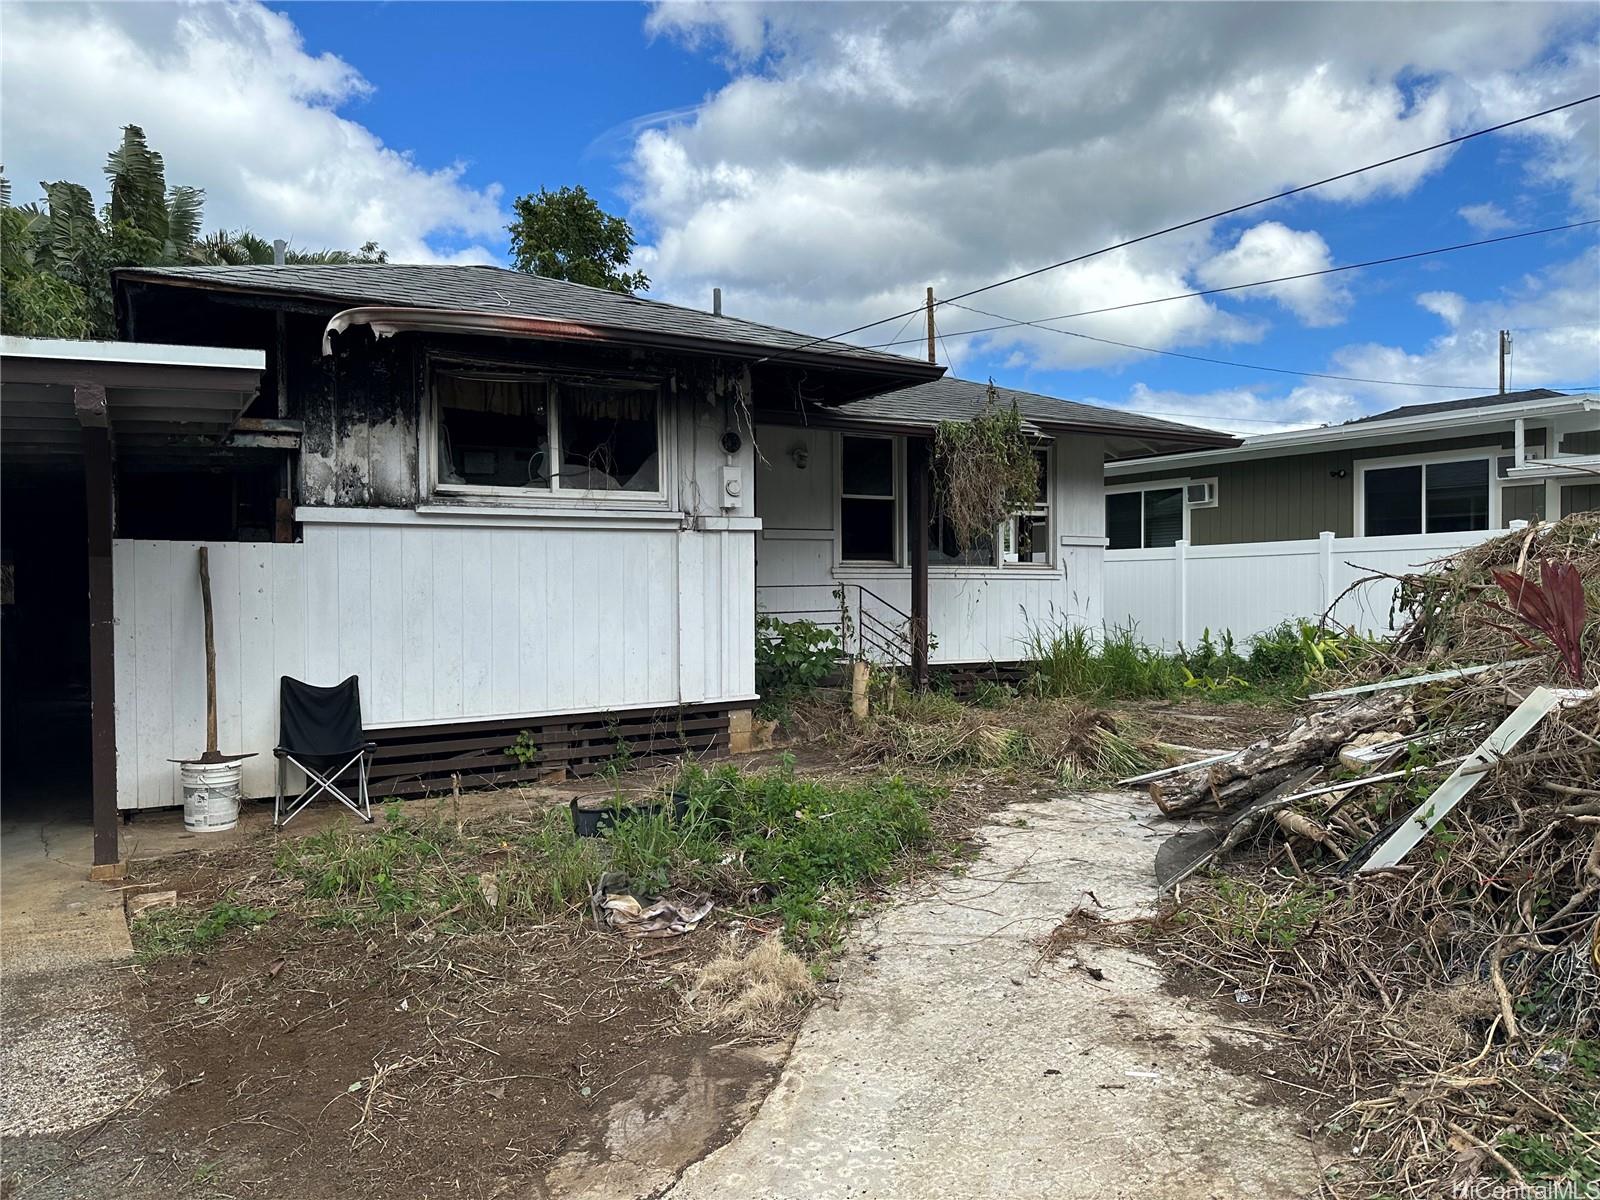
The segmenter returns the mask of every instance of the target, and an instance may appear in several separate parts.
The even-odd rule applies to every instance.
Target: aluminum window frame
[[[1502,480],[1498,478],[1498,459],[1512,452],[1497,444],[1492,446],[1473,447],[1411,455],[1362,459],[1353,461],[1354,522],[1353,527],[1356,537],[1381,536],[1418,536],[1428,534],[1427,487],[1427,468],[1430,464],[1481,461],[1486,460],[1488,476],[1488,515],[1486,533],[1501,529],[1504,525],[1500,492],[1502,486],[1520,482],[1516,480]],[[1421,495],[1420,528],[1416,534],[1371,535],[1366,534],[1366,474],[1370,471],[1421,467],[1420,480]]]
[[[421,363],[424,402],[419,410],[418,488],[419,504],[468,503],[519,511],[541,508],[552,510],[660,511],[670,509],[676,470],[675,408],[671,375],[659,374],[631,375],[564,367],[548,368],[517,361],[431,353]],[[436,379],[441,372],[543,382],[548,386],[546,424],[550,458],[557,468],[548,489],[479,484],[446,483],[439,479],[440,436],[444,427]],[[654,490],[560,488],[559,484],[561,457],[561,382],[591,387],[610,385],[655,393],[657,485]]]
[[[1191,517],[1186,495],[1187,485],[1192,482],[1201,482],[1205,479],[1215,481],[1215,477],[1196,479],[1183,477],[1138,483],[1107,485],[1101,502],[1104,509],[1104,497],[1135,492],[1178,490],[1182,509],[1182,542],[1191,542]],[[1127,550],[1167,549],[1171,547],[1151,547],[1146,544],[1145,530],[1144,501],[1141,495],[1140,512],[1140,545],[1136,547],[1121,547],[1116,549]],[[1109,531],[1107,528],[1107,552],[1113,550],[1109,545]],[[1220,499],[1220,487],[1216,492]]]

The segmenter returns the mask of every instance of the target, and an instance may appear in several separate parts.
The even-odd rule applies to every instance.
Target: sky
[[[910,310],[930,284],[943,297],[1600,90],[1600,12],[1592,4],[549,4],[0,4],[0,157],[18,203],[37,197],[36,180],[73,179],[95,186],[122,124],[139,123],[166,160],[169,181],[205,188],[207,227],[246,228],[308,248],[380,242],[395,260],[505,264],[510,201],[537,188],[581,184],[634,227],[651,297],[707,309],[718,285],[728,313],[824,336]],[[960,376],[1247,433],[1340,421],[1393,406],[1495,390],[1497,331],[1513,331],[1512,387],[1600,388],[1600,225],[1281,285],[971,335],[997,318],[1031,320],[1600,218],[1600,102],[1591,104],[993,290],[938,310],[939,358]],[[897,317],[849,339],[923,354],[921,317]]]

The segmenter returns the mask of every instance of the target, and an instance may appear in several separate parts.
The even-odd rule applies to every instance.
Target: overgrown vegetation
[[[1001,523],[1013,515],[1030,509],[1037,501],[1038,469],[1032,442],[1024,430],[1017,404],[1003,405],[991,379],[983,409],[968,421],[940,421],[933,442],[933,480],[939,507],[947,519],[959,549],[965,551],[994,536]]]
[[[1211,699],[1280,700],[1304,694],[1310,684],[1331,667],[1351,661],[1362,653],[1366,643],[1353,635],[1333,633],[1306,621],[1288,621],[1255,636],[1243,653],[1229,632],[1215,638],[1208,628],[1197,645],[1171,654],[1142,643],[1133,627],[1116,628],[1099,637],[1081,626],[1030,622],[1023,657],[1030,661],[1023,691],[1034,697],[1072,697],[1105,701],[1153,698],[1173,699],[1188,694],[1202,694]]]
[[[778,768],[748,776],[729,766],[710,771],[689,766],[673,785],[686,801],[683,819],[674,819],[669,807],[619,820],[599,838],[576,838],[564,809],[466,834],[437,814],[421,818],[391,804],[383,828],[367,833],[340,827],[287,844],[278,854],[277,869],[297,883],[321,923],[352,926],[401,918],[471,929],[548,920],[585,906],[604,873],[641,896],[680,891],[705,892],[754,916],[777,916],[794,946],[815,951],[836,941],[862,889],[880,884],[934,844],[929,812],[937,792],[890,775],[844,784],[797,778],[791,760]],[[482,862],[486,842],[495,851],[492,870]]]
[[[842,644],[838,633],[808,620],[785,621],[766,614],[758,614],[756,634],[756,686],[762,698],[756,714],[764,719],[780,719],[787,715],[793,702],[799,697],[821,685],[839,665],[842,655]]]

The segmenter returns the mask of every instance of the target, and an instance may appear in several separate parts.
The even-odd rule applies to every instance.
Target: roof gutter
[[[1510,424],[1519,418],[1534,419],[1588,411],[1600,411],[1600,397],[1577,395],[1494,410],[1479,408],[1405,418],[1273,433],[1246,438],[1232,450],[1211,450],[1126,460],[1106,465],[1107,478],[1172,468],[1207,465],[1242,458],[1267,457],[1322,450],[1345,444],[1384,443],[1397,434],[1432,433],[1448,437],[1458,430]]]

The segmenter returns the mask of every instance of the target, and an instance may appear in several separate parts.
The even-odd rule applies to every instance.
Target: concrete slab
[[[1104,981],[1062,963],[1040,964],[1039,941],[1091,891],[1109,917],[1128,916],[1154,901],[1152,807],[1143,797],[1120,793],[1046,800],[1004,810],[982,834],[987,846],[968,871],[921,889],[870,921],[850,940],[838,1005],[819,1004],[809,1016],[779,1082],[751,1123],[731,1142],[692,1167],[666,1195],[675,1200],[1012,1200],[1023,1197],[1165,1200],[1300,1196],[1317,1185],[1318,1166],[1293,1117],[1266,1100],[1261,1079],[1226,1065],[1268,1045],[1163,989],[1156,965],[1130,952],[1089,951]]]

